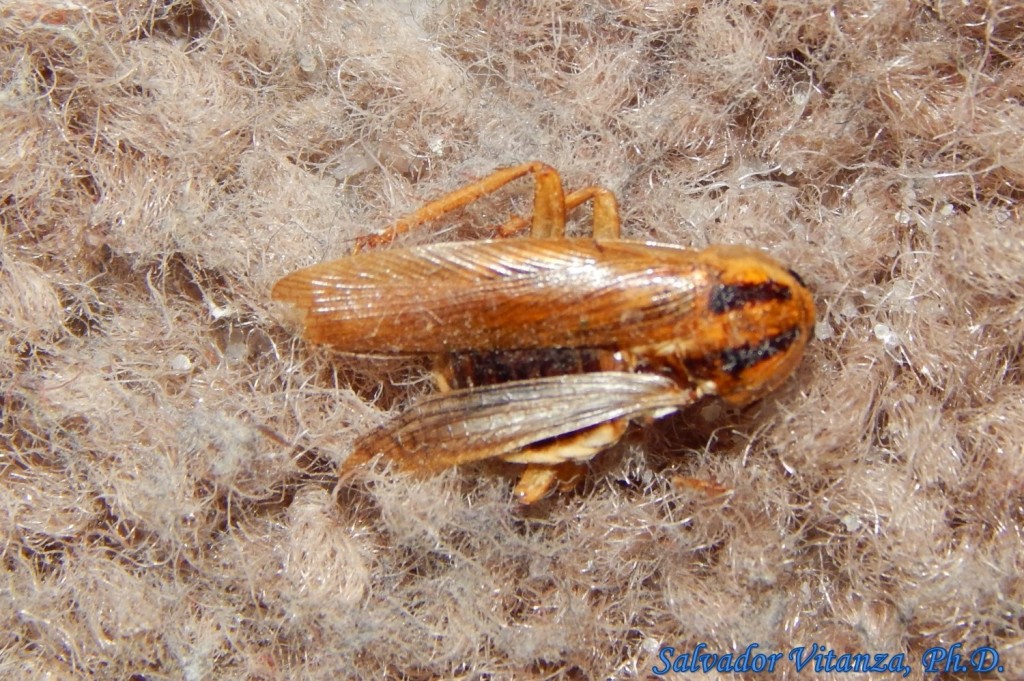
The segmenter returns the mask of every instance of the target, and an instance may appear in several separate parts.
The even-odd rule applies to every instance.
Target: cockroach
[[[533,162],[501,170],[430,203],[378,234],[360,240],[353,255],[296,271],[277,282],[271,296],[290,306],[307,339],[352,354],[434,356],[439,390],[357,441],[341,474],[379,455],[412,472],[428,472],[469,462],[495,458],[526,465],[515,491],[522,504],[542,498],[556,484],[578,476],[581,464],[618,441],[632,420],[659,418],[708,396],[736,405],[748,404],[780,385],[798,365],[813,329],[815,311],[812,296],[799,276],[757,249],[723,244],[696,251],[662,243],[621,241],[617,201],[610,191],[593,185],[565,195],[559,173],[543,163]],[[507,237],[530,225],[529,238],[468,241],[366,251],[530,174],[536,180],[531,220],[513,216],[497,233]],[[566,213],[587,201],[593,204],[592,238],[566,238]]]

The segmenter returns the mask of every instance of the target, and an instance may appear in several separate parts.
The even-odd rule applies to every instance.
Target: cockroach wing
[[[363,437],[342,467],[349,469],[379,455],[403,468],[415,471],[435,471],[449,466],[511,454],[528,447],[610,422],[645,416],[660,416],[694,401],[695,393],[660,375],[617,372],[595,372],[524,380],[430,395],[390,422]]]
[[[491,350],[551,347],[624,347],[667,339],[680,332],[671,322],[685,317],[694,305],[694,289],[704,282],[693,251],[663,245],[586,239],[514,239],[440,244],[362,253],[300,270],[277,282],[272,297],[291,305],[299,315],[307,339],[350,353],[435,353],[459,350]]]

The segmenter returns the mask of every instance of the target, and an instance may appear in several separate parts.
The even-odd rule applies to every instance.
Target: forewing
[[[534,444],[615,420],[662,413],[694,401],[693,391],[681,388],[671,379],[659,375],[616,372],[600,372],[525,380],[430,395],[395,419],[362,438],[343,467],[347,469],[380,455],[411,471],[434,471],[450,466],[509,454]]]
[[[362,253],[295,272],[276,283],[272,297],[291,305],[298,314],[308,339],[351,353],[430,353],[459,350],[632,345],[666,339],[672,332],[667,323],[691,310],[700,271],[695,270],[692,251],[657,245],[622,241],[597,242],[585,239],[521,239],[438,244],[406,249]]]

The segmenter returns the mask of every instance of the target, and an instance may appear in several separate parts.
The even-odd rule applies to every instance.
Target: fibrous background
[[[1021,517],[1024,498],[1024,230],[1019,202],[1024,188],[1024,10],[1015,2],[530,2],[16,1],[0,4],[0,512],[3,518],[0,674],[14,679],[649,678],[663,646],[737,654],[755,642],[768,653],[818,643],[839,653],[903,653],[918,680],[923,652],[936,646],[995,647],[1004,667],[990,678],[1019,678],[1024,665]],[[570,188],[599,183],[619,195],[627,238],[701,247],[721,241],[759,246],[799,271],[815,294],[820,318],[805,360],[784,388],[743,411],[705,404],[640,431],[594,461],[583,485],[523,510],[511,498],[514,470],[484,464],[413,479],[377,463],[335,491],[335,469],[358,437],[431,388],[421,366],[341,356],[302,342],[268,298],[271,285],[290,270],[350,252],[354,239],[495,168],[535,159],[557,167]],[[406,238],[406,243],[482,236],[510,215],[529,213],[529,181]],[[777,678],[825,678],[782,663]],[[572,228],[585,234],[586,210]]]

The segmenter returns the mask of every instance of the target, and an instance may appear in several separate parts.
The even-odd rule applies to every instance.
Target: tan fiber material
[[[489,2],[371,2],[14,0],[0,4],[0,575],[0,677],[31,679],[588,679],[651,678],[664,648],[738,656],[755,642],[765,654],[818,644],[840,654],[903,654],[912,679],[927,679],[921,656],[932,647],[992,645],[1003,667],[986,678],[1024,677],[1022,510],[1024,506],[1024,55],[1018,2]],[[350,252],[356,240],[493,169],[537,159],[560,170],[570,191],[595,184],[616,192],[627,238],[694,247],[726,242],[761,248],[799,273],[816,297],[817,335],[791,381],[746,409],[704,404],[631,435],[593,461],[580,486],[522,510],[512,498],[513,466],[484,462],[416,479],[371,463],[331,494],[353,442],[431,389],[429,363],[345,357],[302,341],[268,293],[285,273]],[[485,236],[531,207],[529,178],[434,225],[402,236],[396,246]],[[772,673],[680,672],[675,678],[869,678],[865,673],[816,672],[783,658]],[[568,233],[585,234],[589,208],[581,208]]]

